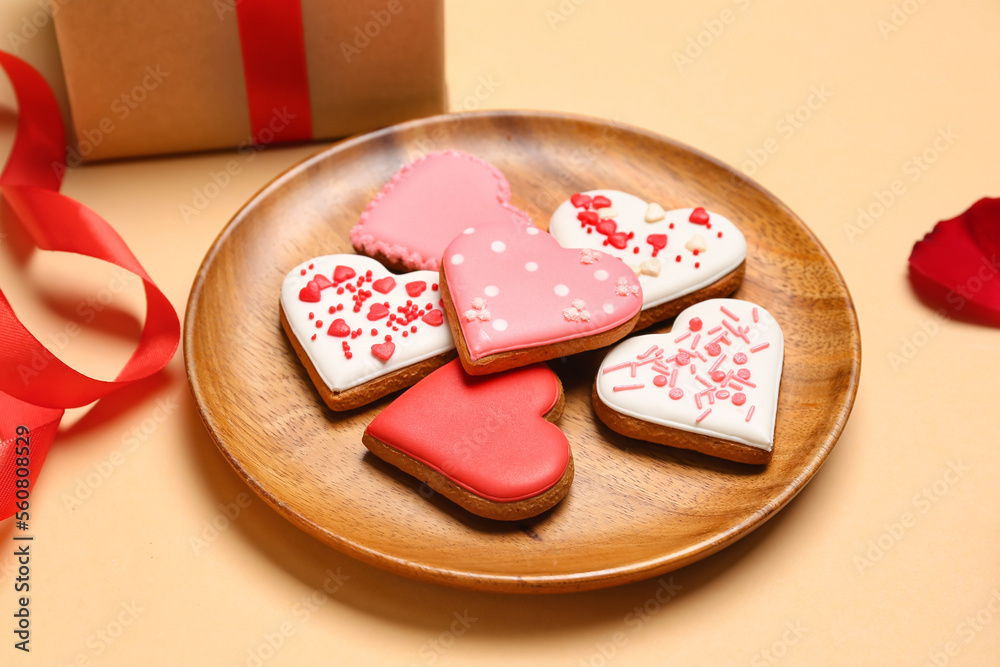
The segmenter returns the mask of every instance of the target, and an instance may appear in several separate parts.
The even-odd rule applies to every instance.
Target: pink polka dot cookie
[[[784,348],[782,328],[764,308],[750,302],[733,299],[711,299],[687,309],[677,316],[672,332],[632,337],[613,348],[602,363],[593,389],[593,404],[598,417],[613,430],[630,437],[692,450],[740,462],[762,464],[771,461]]]
[[[394,391],[410,386],[455,356],[453,339],[444,318],[437,273],[423,270],[396,276],[372,258],[342,254],[319,257],[306,261],[288,273],[282,284],[280,299],[280,318],[283,329],[325,403],[333,410],[345,410],[361,406]]]
[[[567,493],[573,480],[574,466],[567,438],[554,423],[561,415],[564,402],[561,384],[556,376],[544,363],[487,376],[475,377],[466,374],[457,360],[435,371],[388,406],[368,426],[362,440],[372,453],[410,474],[473,513],[492,519],[515,520],[534,516],[556,505]]]
[[[628,334],[638,318],[642,302],[642,291],[636,276],[621,260],[595,249],[563,249],[554,238],[532,226],[504,224],[476,225],[467,227],[445,250],[441,271],[441,284],[449,322],[464,369],[471,374],[491,373],[608,345]]]
[[[504,222],[521,228],[534,225],[528,215],[510,203],[511,193],[509,183],[501,172],[480,158],[455,150],[432,153],[401,168],[368,205],[349,236],[357,252],[373,257],[392,269],[400,271],[416,269],[437,270],[443,253],[448,243],[469,226]]]
[[[549,232],[565,247],[600,249],[628,263],[637,276],[643,290],[643,311],[636,328],[640,329],[673,316],[689,306],[706,299],[727,296],[736,291],[744,279],[747,245],[744,236],[732,222],[723,216],[700,207],[668,210],[628,193],[612,190],[594,190],[575,194],[559,206],[551,217]]]

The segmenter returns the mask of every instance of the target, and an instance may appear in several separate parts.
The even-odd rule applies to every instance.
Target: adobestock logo
[[[77,146],[67,146],[66,166],[54,161],[50,167],[61,176],[69,169],[79,168],[85,158],[92,154],[103,142],[106,138],[117,130],[121,123],[126,121],[131,115],[162,83],[171,73],[162,70],[160,65],[146,67],[144,77],[129,90],[123,92],[111,102],[109,109],[112,115],[102,117],[95,127],[82,130],[77,138]]]
[[[960,461],[949,461],[942,475],[913,495],[911,499],[912,510],[903,511],[894,521],[883,524],[884,532],[868,542],[863,555],[854,555],[853,562],[859,574],[863,575],[884,558],[886,554],[905,538],[917,525],[921,517],[927,514],[942,501],[971,468]]]
[[[242,160],[230,159],[222,170],[209,172],[207,181],[201,186],[194,188],[192,199],[177,206],[184,223],[189,224],[217,198],[232,183],[234,178],[241,174],[246,165],[254,160],[258,152],[262,150],[279,136],[297,116],[285,107],[281,109],[274,107],[268,125],[259,130],[256,135],[249,136],[238,145],[236,151],[238,155],[242,156]]]
[[[59,12],[62,7],[68,4],[72,0],[36,0],[39,9],[29,16],[22,17],[19,32],[8,32],[9,49],[16,55],[20,53],[20,49],[32,39],[39,34],[39,31],[46,27],[54,16]]]
[[[401,0],[389,0],[382,9],[369,11],[372,19],[361,26],[354,26],[353,39],[351,43],[341,41],[339,46],[346,62],[351,63],[353,58],[358,56],[377,38],[381,35],[383,30],[390,25],[394,17],[402,13],[405,8]]]
[[[906,181],[913,183],[919,182],[938,160],[953,147],[960,135],[950,127],[938,128],[934,139],[922,150],[911,155],[899,168],[905,178],[897,178],[890,182],[887,187],[877,189],[872,192],[873,200],[863,206],[858,207],[855,222],[846,224],[843,228],[848,241],[853,245],[857,239],[869,231],[908,191]]]

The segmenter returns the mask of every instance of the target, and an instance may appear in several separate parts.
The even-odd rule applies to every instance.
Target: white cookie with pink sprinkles
[[[632,337],[614,347],[605,358],[597,374],[593,394],[596,415],[612,429],[627,436],[696,451],[744,463],[764,464],[770,461],[775,441],[775,426],[785,344],[780,326],[771,314],[758,304],[736,299],[712,299],[690,307],[677,316],[672,332]]]

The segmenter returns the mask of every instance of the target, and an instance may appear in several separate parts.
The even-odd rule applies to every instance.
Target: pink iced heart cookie
[[[595,190],[576,194],[561,204],[551,216],[549,231],[563,247],[601,249],[628,263],[638,276],[644,295],[643,311],[637,329],[674,316],[685,308],[705,299],[730,295],[738,289],[744,276],[747,245],[744,236],[732,222],[723,216],[700,207],[668,210],[628,193],[612,190]]]
[[[750,302],[733,299],[712,299],[696,305],[678,314],[672,332],[633,337],[617,345],[604,359],[595,382],[593,399],[596,415],[612,429],[627,436],[693,450],[736,461],[761,464],[770,461],[773,447],[778,395],[783,363],[783,336],[780,326],[766,310]]]
[[[511,192],[509,183],[501,172],[480,158],[458,151],[451,150],[430,154],[401,168],[368,205],[350,234],[350,239],[357,251],[379,260],[388,266],[397,270],[414,269],[438,270],[443,252],[450,241],[469,226],[505,223],[521,227],[533,226],[529,215],[510,204]]]
[[[281,287],[280,313],[283,329],[326,404],[333,410],[351,409],[413,384],[454,357],[452,334],[444,323],[437,273],[423,270],[396,276],[372,258],[342,254],[318,257],[305,262],[288,273]]]
[[[496,225],[468,227],[445,251],[441,271],[445,307],[463,366],[471,374],[490,373],[608,345],[623,337],[632,329],[641,309],[642,294],[637,277],[624,263],[610,255],[590,249],[564,249],[552,237],[533,226]]]

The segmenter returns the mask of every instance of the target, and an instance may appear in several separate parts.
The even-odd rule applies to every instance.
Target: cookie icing
[[[534,226],[528,214],[510,204],[511,192],[508,181],[500,171],[482,159],[459,151],[450,150],[430,154],[402,167],[371,201],[350,233],[351,242],[358,251],[370,255],[380,254],[411,269],[437,270],[444,250],[449,242],[469,226],[503,222],[521,227]]]
[[[745,260],[747,249],[745,237],[729,219],[701,208],[688,208],[665,211],[659,204],[647,202],[632,194],[614,190],[594,190],[577,194],[560,204],[551,217],[549,232],[565,247],[601,249],[629,264],[638,275],[644,297],[643,308],[652,308],[711,285],[738,267]]]
[[[376,260],[358,255],[338,254],[313,258],[301,264],[288,273],[282,284],[280,302],[290,327],[324,382],[334,391],[343,391],[454,348],[453,339],[443,317],[437,272],[417,271],[405,274],[392,274]]]
[[[443,269],[463,334],[473,360],[497,353],[552,344],[600,333],[628,322],[641,309],[642,295],[638,280],[630,268],[614,257],[599,251],[562,248],[554,238],[536,228],[504,224],[476,225],[465,229],[448,247],[444,254]]]
[[[733,299],[711,299],[693,306],[678,314],[672,332],[629,338],[612,349],[603,361],[596,380],[597,394],[603,403],[617,412],[651,423],[749,445],[770,451],[773,445],[776,410],[783,362],[783,334],[776,320],[762,307],[750,302]]]
[[[509,371],[483,376],[468,376],[457,359],[433,372],[390,404],[367,427],[368,434],[435,470],[472,493],[497,502],[513,502],[540,495],[560,481],[569,464],[570,450],[567,438],[559,428],[543,417],[558,404],[560,392],[558,378],[545,364],[537,364]]]

